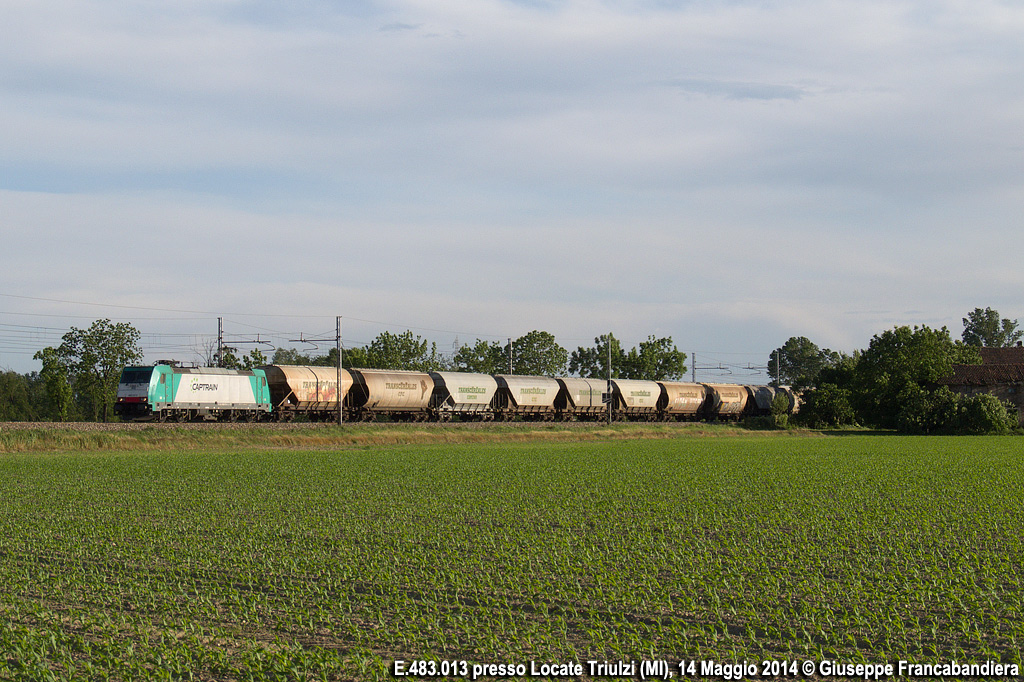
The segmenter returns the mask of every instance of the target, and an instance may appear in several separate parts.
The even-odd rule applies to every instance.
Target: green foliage
[[[931,392],[911,384],[900,395],[902,406],[898,416],[897,429],[905,433],[928,434],[967,434],[976,435],[1009,433],[1017,427],[1016,409],[1004,403],[993,395],[982,394],[966,397],[954,393],[945,385]]]
[[[55,412],[62,421],[67,417],[70,402],[67,385],[82,403],[87,414],[91,414],[93,419],[106,421],[115,399],[121,371],[126,366],[139,362],[143,356],[139,343],[140,333],[129,323],[113,323],[108,319],[100,319],[84,330],[73,327],[63,336],[61,345],[57,349],[47,348],[35,354],[35,358],[43,361],[43,373]]]
[[[897,428],[903,406],[904,392],[910,390],[906,395],[913,396],[912,387],[916,386],[931,391],[939,380],[953,375],[953,365],[981,361],[976,349],[951,339],[945,326],[938,330],[923,326],[912,328],[903,325],[874,336],[868,348],[862,353],[857,363],[853,379],[853,404],[864,422],[884,428]]]
[[[1017,320],[1000,319],[999,313],[988,306],[983,310],[977,307],[962,320],[964,328],[962,335],[962,339],[965,344],[977,347],[1005,347],[1014,345],[1024,337],[1024,331],[1018,329],[1018,324]]]
[[[773,426],[778,429],[783,429],[788,428],[789,424],[790,397],[784,393],[777,393],[774,397],[770,406],[770,412],[769,417],[773,422]]]
[[[916,384],[908,384],[899,395],[900,408],[898,413],[896,426],[898,430],[904,433],[932,433],[955,432],[958,425],[959,401],[957,396],[944,386],[934,391],[928,391]]]
[[[225,346],[222,350],[221,362],[220,366],[227,369],[239,369],[250,370],[268,364],[266,356],[257,348],[251,349],[249,353],[240,358],[236,355],[237,348]]]
[[[649,380],[653,381],[666,380],[677,380],[683,378],[687,369],[685,362],[687,355],[675,346],[671,337],[659,338],[652,336],[632,349],[628,353],[623,350],[621,344],[612,334],[595,338],[595,345],[588,348],[580,347],[570,356],[568,369],[570,373],[587,378],[606,378],[608,370],[609,342],[611,347],[612,376],[616,378]]]
[[[267,357],[257,348],[253,348],[243,359],[242,364],[242,369],[251,370],[267,364]]]
[[[39,374],[33,373],[23,375],[12,371],[1,371],[0,376],[0,421],[36,421],[42,419],[45,409],[42,398],[41,390],[43,383]]]
[[[570,356],[568,368],[570,373],[586,378],[604,378],[608,377],[609,348],[610,346],[610,358],[613,371],[612,376],[618,376],[625,364],[625,355],[620,342],[612,334],[595,338],[593,347],[578,347]]]
[[[326,354],[320,355],[299,352],[296,348],[279,348],[275,350],[270,364],[281,365],[316,366],[322,366],[337,367],[337,348],[330,348]],[[361,366],[367,366],[364,364],[350,364],[349,356],[354,350],[345,350],[344,367]],[[354,351],[361,351],[364,349],[358,348]]]
[[[223,346],[220,351],[220,356],[217,365],[219,367],[227,369],[237,369],[241,368],[241,363],[237,355],[238,349],[235,347],[227,346]]]
[[[534,330],[512,342],[513,374],[543,376],[560,376],[564,375],[568,359],[568,352],[557,343],[553,334],[543,331]]]
[[[535,330],[512,341],[511,345],[511,356],[512,360],[511,373],[519,375],[554,376],[564,375],[568,358],[568,352],[557,343],[554,336],[548,332]],[[510,374],[509,358],[510,348],[507,343],[503,346],[497,342],[489,342],[478,339],[474,345],[460,347],[452,359],[452,368],[456,371],[475,372],[489,374]]]
[[[841,361],[842,355],[828,349],[821,349],[807,337],[792,337],[780,348],[772,351],[768,361],[769,374],[776,377],[772,385],[789,385],[798,390],[815,385],[818,375],[824,368],[837,365]]]
[[[812,428],[827,428],[851,425],[856,424],[856,415],[851,405],[851,391],[845,388],[841,388],[833,384],[821,384],[816,388],[805,391],[802,395],[802,402],[798,412],[795,416],[795,421]]]
[[[499,374],[508,373],[508,359],[506,350],[497,342],[489,342],[478,339],[473,346],[466,345],[459,348],[453,358],[452,363],[454,371],[490,374]]]
[[[647,340],[640,343],[638,348],[631,349],[626,356],[620,376],[627,379],[641,379],[653,381],[676,380],[683,378],[687,369],[685,362],[687,355],[676,347],[671,337],[657,338],[652,335]]]
[[[961,406],[959,432],[974,434],[1000,434],[1009,433],[1018,429],[1017,410],[1011,405],[999,400],[996,396],[988,394],[978,394],[962,399]]]
[[[58,350],[52,347],[48,347],[34,354],[34,359],[42,361],[41,376],[45,385],[51,415],[59,421],[63,422],[68,420],[72,408],[73,394],[70,375],[71,371],[65,359]]]
[[[768,414],[750,416],[744,419],[744,428],[759,430],[781,430],[789,428],[790,422],[790,401],[789,396],[779,393],[773,397]]]
[[[365,368],[425,371],[438,371],[446,368],[447,364],[437,350],[436,343],[431,343],[407,330],[399,335],[384,331],[365,348]]]
[[[814,385],[819,386],[830,384],[838,387],[849,388],[853,385],[856,367],[862,352],[856,349],[851,356],[841,352],[831,362],[820,369],[815,379]]]

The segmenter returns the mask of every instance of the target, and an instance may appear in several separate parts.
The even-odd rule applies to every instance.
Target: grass
[[[0,428],[0,454],[26,452],[130,450],[134,451],[236,449],[259,447],[324,448],[371,447],[417,444],[475,444],[521,442],[598,442],[607,440],[674,438],[685,436],[720,437],[778,435],[779,432],[753,432],[731,424],[680,423],[616,423],[608,426],[602,423],[428,424],[351,424],[340,427],[329,425],[270,425],[244,426],[195,425],[181,426],[68,424],[63,427]],[[811,435],[814,431],[796,432]]]
[[[845,437],[841,438],[683,437],[626,438],[621,432],[557,442],[501,438],[479,443],[376,444],[370,440],[308,450],[313,428],[278,449],[221,447],[215,437],[198,448],[177,449],[155,434],[151,451],[17,452],[0,457],[0,653],[0,679],[387,679],[394,659],[507,663],[657,659],[895,661],[995,660],[1018,664],[1024,631],[1021,563],[1024,479],[1016,438]]]

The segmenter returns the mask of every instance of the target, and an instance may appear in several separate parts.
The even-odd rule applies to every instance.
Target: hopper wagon
[[[498,389],[497,381],[492,375],[473,373],[451,372],[432,372],[428,375],[434,380],[434,390],[430,405],[439,421],[449,421],[455,416],[461,420],[476,421],[488,421],[493,419],[495,414],[492,404]]]
[[[747,415],[757,416],[770,415],[772,403],[778,391],[775,387],[763,386],[746,386],[748,393],[748,399],[746,411]]]
[[[744,385],[730,384],[704,384],[708,391],[708,397],[705,404],[705,418],[715,420],[739,420],[744,414],[749,396],[748,389]]]
[[[270,390],[270,398],[275,410],[276,418],[281,421],[292,421],[298,416],[304,416],[311,421],[330,421],[337,418],[339,394],[338,385],[338,370],[332,367],[316,366],[270,365],[260,368],[265,371]],[[341,373],[341,384],[340,399],[344,401],[353,383],[352,373],[343,369]]]
[[[708,390],[703,384],[695,383],[661,381],[662,393],[658,405],[658,410],[663,420],[674,420],[679,421],[700,419],[702,415],[702,409],[707,398]]]
[[[431,375],[425,372],[392,370],[364,369],[352,369],[354,383],[349,395],[349,400],[354,420],[371,421],[382,415],[400,421],[424,421],[431,417],[431,402],[434,391],[435,383]]]
[[[604,400],[609,383],[605,380],[578,378],[556,378],[562,389],[556,399],[554,406],[561,420],[597,420],[606,417],[608,407]]]
[[[616,419],[653,420],[658,417],[658,405],[662,395],[662,387],[659,383],[652,381],[620,379],[612,379],[614,414]]]
[[[498,388],[494,403],[496,419],[510,420],[518,416],[526,420],[551,421],[556,417],[555,402],[561,390],[559,382],[553,378],[537,376],[509,375],[494,375]]]

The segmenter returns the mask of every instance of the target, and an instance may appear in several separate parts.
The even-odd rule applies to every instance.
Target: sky
[[[101,317],[132,323],[141,333],[147,359],[199,360],[222,318],[228,340],[325,352],[331,342],[293,343],[293,339],[332,338],[340,314],[346,346],[363,345],[382,332],[414,331],[447,352],[478,339],[503,341],[539,328],[571,351],[610,331],[629,348],[650,336],[668,337],[697,360],[697,378],[747,381],[790,336],[806,336],[822,347],[851,352],[894,325],[947,326],[958,339],[966,313],[981,306],[1024,320],[1024,229],[1024,6],[1000,1],[761,1],[401,0],[374,2],[199,0],[0,0],[0,367],[26,372],[40,367],[31,354]]]

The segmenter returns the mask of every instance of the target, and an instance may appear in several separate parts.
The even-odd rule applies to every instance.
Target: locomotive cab
[[[128,420],[144,418],[152,415],[152,406],[151,399],[156,396],[151,395],[155,383],[159,382],[159,367],[148,366],[144,367],[127,367],[122,371],[119,381],[116,400],[113,412],[124,420]]]

